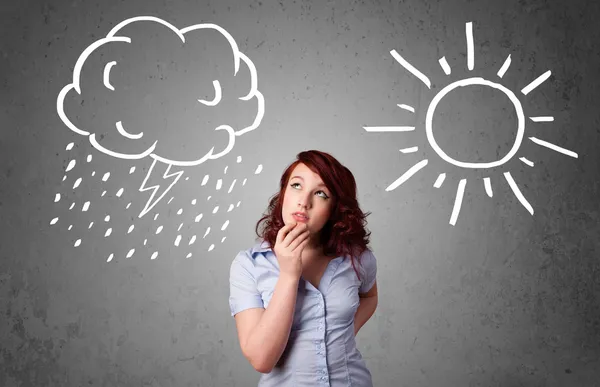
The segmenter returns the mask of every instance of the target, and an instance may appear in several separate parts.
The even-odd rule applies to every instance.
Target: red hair
[[[270,198],[267,211],[261,219],[256,223],[256,234],[274,248],[278,231],[284,226],[282,215],[283,198],[291,173],[298,164],[302,163],[315,173],[318,174],[332,194],[333,203],[331,215],[321,231],[320,241],[323,246],[323,251],[325,255],[350,256],[352,265],[359,279],[361,278],[354,264],[354,259],[359,257],[368,247],[370,233],[366,229],[366,217],[372,213],[363,213],[359,206],[357,198],[357,188],[355,178],[348,168],[344,166],[330,154],[315,150],[309,150],[298,153],[296,160],[286,168],[280,180],[280,191]],[[264,225],[260,231],[259,228],[264,221]]]

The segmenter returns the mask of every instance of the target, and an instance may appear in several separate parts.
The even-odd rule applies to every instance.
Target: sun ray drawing
[[[446,177],[446,174],[444,173],[440,173],[434,184],[435,189],[436,188],[440,188],[442,185]]]
[[[489,177],[486,177],[482,180],[484,180],[484,185],[486,193],[489,197],[493,197],[493,191],[491,185],[491,181]]]
[[[498,76],[498,77],[502,78],[510,66],[511,62],[511,55],[509,55],[506,59],[504,63],[501,67],[497,74]]]
[[[495,80],[484,79],[483,77],[473,76],[450,82],[441,88],[432,98],[425,113],[424,129],[412,126],[395,125],[385,126],[362,126],[366,132],[405,132],[423,129],[428,143],[437,156],[451,165],[466,169],[489,169],[499,167],[516,157],[524,164],[530,167],[534,167],[535,163],[529,158],[524,155],[517,156],[523,142],[526,138],[535,144],[573,158],[578,158],[578,154],[544,139],[526,135],[526,123],[531,122],[533,126],[541,124],[554,122],[554,116],[548,115],[525,114],[523,106],[516,94],[513,90]],[[473,85],[488,87],[501,92],[512,102],[516,117],[516,133],[514,141],[508,152],[496,160],[487,162],[480,162],[462,161],[448,155],[438,143],[433,130],[433,119],[438,105],[443,98],[459,88]],[[430,77],[410,63],[408,59],[392,48],[390,55],[401,67],[419,80],[431,91],[432,83]],[[472,22],[466,22],[465,27],[466,53],[466,67],[469,72],[476,70],[475,39]],[[387,186],[386,191],[394,191],[428,165],[428,157],[415,163],[391,183]],[[467,178],[459,178],[450,217],[449,224],[455,226],[461,210],[467,182]],[[530,214],[534,214],[533,206],[528,201],[509,171],[503,172],[505,182],[510,188],[515,197]],[[527,96],[550,79],[552,72],[547,70],[526,83],[520,91],[523,96]],[[511,65],[512,59],[510,53],[500,65],[496,75],[501,79],[505,76]],[[440,68],[446,76],[451,76],[452,69],[444,55],[439,60]],[[493,198],[492,181],[489,176],[483,178],[483,184],[487,195]],[[400,152],[410,158],[420,148],[416,146],[400,147]],[[446,180],[446,173],[440,173],[432,186],[439,189]],[[415,104],[405,103],[400,103],[396,106],[412,113],[416,113]]]
[[[397,104],[397,106],[401,108],[411,112],[414,113],[415,111],[414,107],[404,104]]]
[[[418,147],[416,146],[408,148],[400,149],[400,152],[405,153],[413,153],[417,151],[418,151]]]

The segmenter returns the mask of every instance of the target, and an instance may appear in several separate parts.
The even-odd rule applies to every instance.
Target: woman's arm
[[[296,302],[299,278],[281,274],[277,282],[271,299],[267,308],[263,310],[259,318],[253,319],[244,319],[243,315],[238,324],[238,330],[240,334],[240,344],[244,355],[258,372],[269,373],[279,360],[287,344],[292,324]],[[245,312],[241,312],[236,317],[241,315]]]
[[[372,288],[368,292],[363,294],[359,293],[360,301],[357,311],[354,318],[354,331],[355,337],[361,328],[370,318],[374,313],[376,309],[378,303],[377,284],[376,280]]]

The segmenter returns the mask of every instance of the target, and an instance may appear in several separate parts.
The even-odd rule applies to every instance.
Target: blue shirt
[[[258,387],[325,387],[372,387],[371,375],[361,354],[356,345],[354,330],[354,317],[360,301],[358,293],[367,293],[375,283],[377,267],[375,257],[368,248],[360,257],[360,263],[355,260],[355,265],[360,275],[360,281],[357,277],[349,257],[337,257],[329,262],[317,288],[300,276],[294,316],[287,345],[279,361],[269,374],[261,374]],[[230,292],[229,303],[232,316],[248,308],[267,308],[279,276],[279,267],[278,260],[266,240],[247,250],[240,251],[230,266]]]

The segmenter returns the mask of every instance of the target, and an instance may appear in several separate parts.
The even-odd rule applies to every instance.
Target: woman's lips
[[[293,214],[294,219],[299,222],[307,222],[308,220],[308,218],[295,214]]]

